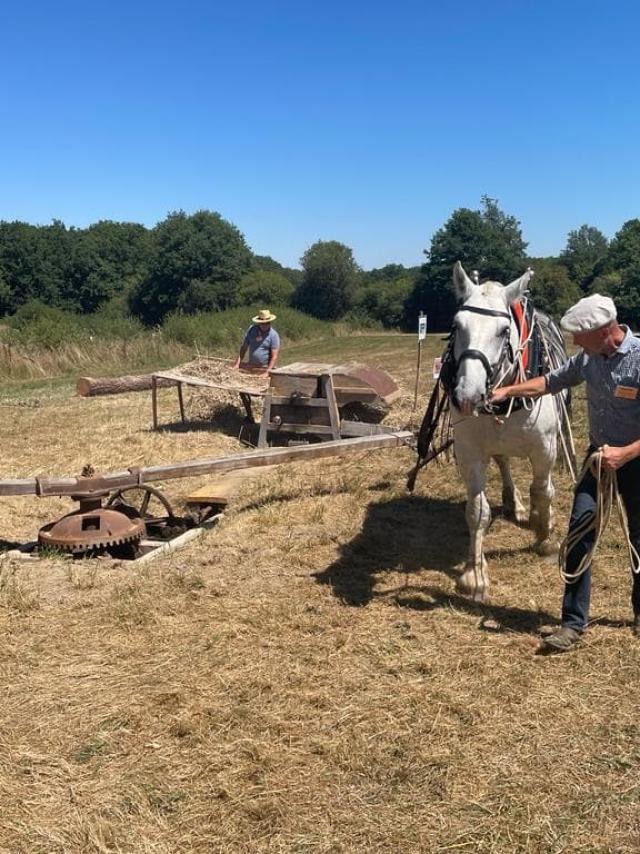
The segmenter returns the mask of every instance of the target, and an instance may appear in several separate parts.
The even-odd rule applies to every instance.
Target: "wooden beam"
[[[129,375],[117,377],[101,377],[95,378],[86,376],[78,378],[76,384],[77,395],[84,397],[146,391],[150,390],[152,386],[152,374],[145,374],[141,375]],[[170,387],[176,383],[171,379],[159,378],[157,387]]]
[[[394,432],[394,429],[389,426],[367,422],[354,421],[343,419],[340,423],[340,431],[343,438],[361,437],[375,435],[387,435]]]
[[[293,396],[272,395],[271,402],[274,405],[281,405],[303,409],[307,407],[318,408],[327,408],[329,404],[326,398],[299,397]]]
[[[217,382],[204,378],[194,376],[177,371],[168,370],[166,371],[156,371],[153,375],[157,380],[158,384],[169,385],[178,385],[182,384],[199,387],[215,389],[242,394],[254,397],[263,397],[268,384],[268,379],[264,378],[264,389],[258,389],[254,387],[246,387],[241,384],[243,379],[241,371],[238,374],[238,382]]]
[[[410,431],[398,431],[391,434],[367,436],[359,438],[330,441],[290,448],[273,448],[242,453],[220,458],[200,458],[177,463],[109,473],[93,478],[44,478],[0,480],[0,496],[21,495],[64,496],[94,492],[110,491],[118,488],[178,478],[214,473],[218,474],[243,469],[318,459],[361,451],[400,447],[405,446],[414,437]]]
[[[180,380],[177,385],[179,406],[181,421],[183,424],[185,421],[185,411],[183,393],[183,384]]]
[[[268,430],[270,425],[272,393],[269,388],[264,398],[263,409],[260,423],[258,441],[258,448],[265,448],[268,443]]]
[[[340,417],[334,391],[333,381],[330,374],[323,374],[320,380],[321,388],[328,404],[328,411],[332,435],[334,440],[338,440],[341,438],[340,433]]]
[[[267,424],[267,430],[272,432],[291,433],[317,435],[326,435],[335,438],[333,428],[329,425],[325,424],[303,423],[285,422],[275,423],[272,421]]]
[[[151,392],[152,390],[152,414],[153,428],[155,431],[158,427],[158,416],[157,393],[157,387],[158,379],[155,374],[152,377]]]

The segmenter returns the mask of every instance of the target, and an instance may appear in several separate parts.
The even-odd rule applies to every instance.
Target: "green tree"
[[[550,259],[537,259],[532,264],[535,274],[531,282],[531,291],[536,308],[558,319],[565,313],[567,309],[580,299],[583,294],[578,284],[571,279],[566,266]]]
[[[296,288],[300,285],[303,275],[301,270],[284,266],[270,256],[262,256],[254,255],[254,266],[256,270],[261,270],[267,272],[279,273],[290,281],[292,285]]]
[[[444,226],[434,234],[429,251],[424,250],[428,260],[422,268],[412,292],[405,305],[404,327],[414,329],[420,309],[428,313],[430,329],[442,331],[449,327],[456,308],[456,300],[451,286],[453,265],[459,259],[468,271],[478,270],[482,280],[490,279],[506,283],[518,276],[526,267],[526,243],[523,239],[519,222],[516,218],[501,211],[496,200],[483,195],[480,210],[461,208],[454,212]]]
[[[606,256],[598,267],[597,274],[626,269],[640,263],[640,219],[633,219],[624,223],[620,230],[616,234],[609,245]]]
[[[22,305],[33,298],[50,305],[59,305],[68,273],[71,235],[62,223],[55,222],[50,226],[38,227],[22,222],[0,222],[0,266],[3,270],[6,288],[5,311],[14,312]]]
[[[260,303],[265,306],[280,305],[285,306],[291,303],[295,289],[290,280],[277,271],[253,270],[242,277],[236,293],[236,300],[238,305],[251,305]]]
[[[11,289],[8,283],[6,275],[0,266],[0,317],[10,313],[13,301]]]
[[[132,291],[130,302],[133,313],[148,324],[158,323],[169,313],[176,310],[192,313],[202,310],[219,310],[235,305],[236,289],[242,276],[251,266],[252,256],[240,231],[216,213],[200,211],[190,216],[182,212],[172,213],[153,230],[154,244],[148,274]]]
[[[594,279],[591,285],[593,293],[607,294],[615,301],[619,321],[628,325],[634,329],[638,329],[640,314],[640,262],[630,265],[624,269],[602,274]]]
[[[586,290],[593,276],[596,265],[606,257],[608,246],[608,241],[604,234],[595,227],[584,224],[577,229],[569,232],[565,249],[561,252],[560,259],[567,269],[571,278],[581,289]]]
[[[355,318],[363,322],[374,321],[385,328],[397,328],[401,326],[404,313],[404,305],[410,294],[420,271],[420,267],[408,268],[400,264],[388,264],[383,267],[361,272],[352,313]]]
[[[303,271],[303,279],[294,296],[294,302],[297,308],[322,319],[336,319],[344,315],[353,305],[359,271],[350,248],[338,241],[318,241],[308,248],[301,260]]]
[[[358,290],[354,306],[354,314],[361,317],[365,320],[370,319],[389,329],[399,328],[403,320],[405,303],[411,292],[414,285],[414,278],[406,275],[397,277],[389,281],[382,281],[375,283],[368,282]]]

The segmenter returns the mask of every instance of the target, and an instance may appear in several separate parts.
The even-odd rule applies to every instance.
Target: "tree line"
[[[0,315],[33,314],[34,302],[75,314],[105,312],[113,316],[134,317],[149,326],[161,324],[170,316],[214,312],[245,305],[291,306],[323,320],[347,319],[358,324],[414,330],[419,310],[427,311],[431,331],[447,330],[456,307],[450,284],[453,265],[459,258],[468,270],[478,270],[480,278],[508,282],[530,265],[536,270],[533,289],[536,306],[557,317],[582,295],[599,291],[615,298],[621,320],[636,327],[640,302],[640,218],[627,221],[610,242],[595,226],[583,225],[570,233],[559,257],[530,258],[519,220],[501,210],[495,198],[483,197],[479,209],[458,208],[434,235],[421,266],[412,267],[395,264],[366,271],[358,265],[350,248],[339,241],[318,241],[309,247],[300,260],[301,269],[285,267],[269,256],[254,255],[239,230],[213,211],[173,212],[151,230],[137,223],[102,221],[83,229],[68,227],[58,220],[41,227],[22,222],[0,222]]]

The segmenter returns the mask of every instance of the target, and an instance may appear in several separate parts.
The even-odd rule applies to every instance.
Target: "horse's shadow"
[[[394,590],[376,591],[377,577],[386,572],[425,573],[425,567],[455,579],[459,573],[454,567],[466,559],[467,536],[463,501],[457,503],[430,497],[407,496],[369,505],[362,529],[355,538],[341,546],[339,558],[315,576],[319,583],[331,585],[336,596],[347,605],[361,608],[377,597],[389,598],[398,606],[423,611],[452,606],[483,618],[497,621],[500,628],[529,633],[537,630],[542,622],[556,622],[551,614],[517,608],[477,603],[459,594],[448,592],[434,585],[405,584]]]
[[[365,606],[375,595],[376,576],[387,571],[419,572],[426,566],[451,576],[455,576],[454,566],[462,561],[465,555],[465,538],[459,535],[465,528],[464,505],[430,497],[408,496],[369,504],[361,530],[351,541],[341,546],[339,558],[316,576],[319,582],[331,585],[336,595],[345,603],[354,606]]]

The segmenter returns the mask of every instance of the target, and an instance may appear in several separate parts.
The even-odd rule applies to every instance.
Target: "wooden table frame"
[[[239,394],[249,420],[253,423],[252,402],[253,397],[261,398],[265,396],[266,392],[242,387],[225,385],[201,378],[192,376],[175,371],[166,371],[154,372],[151,377],[152,416],[154,430],[158,429],[158,380],[170,381],[176,385],[177,389],[181,422],[185,422],[185,414],[183,390],[183,386],[189,386],[221,390]]]

